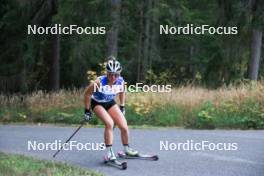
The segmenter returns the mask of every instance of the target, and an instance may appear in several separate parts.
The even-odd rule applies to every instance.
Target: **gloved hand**
[[[124,116],[125,114],[125,106],[121,105],[119,107],[121,111],[123,114]]]
[[[92,112],[88,109],[85,108],[84,119],[85,121],[89,121],[92,117]]]

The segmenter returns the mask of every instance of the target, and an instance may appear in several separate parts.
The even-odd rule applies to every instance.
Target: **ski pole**
[[[65,141],[63,145],[61,145],[60,149],[56,151],[56,152],[53,156],[54,159],[59,152],[60,152],[64,145],[64,144],[68,143],[71,139],[81,128],[84,124],[85,122],[85,120],[83,120],[82,119],[81,124],[69,138]]]

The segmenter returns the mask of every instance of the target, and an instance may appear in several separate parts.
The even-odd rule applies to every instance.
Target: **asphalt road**
[[[168,129],[139,129],[131,130],[130,134],[132,147],[143,153],[153,153],[158,154],[160,159],[158,161],[128,160],[128,170],[120,170],[104,165],[102,161],[105,151],[95,145],[103,142],[103,128],[82,128],[72,140],[83,145],[87,143],[86,148],[92,150],[82,150],[78,151],[74,146],[72,150],[60,152],[54,160],[52,156],[56,150],[51,150],[50,146],[47,150],[42,150],[43,144],[39,143],[50,143],[61,140],[63,141],[69,137],[76,128],[70,127],[40,126],[0,125],[0,151],[8,153],[13,153],[22,154],[48,160],[62,161],[76,165],[93,169],[106,175],[123,176],[129,175],[152,176],[159,176],[163,175],[170,176],[232,176],[264,176],[264,131],[218,130],[200,130]],[[122,149],[119,130],[115,130],[114,148],[116,152]],[[29,140],[33,144],[34,140],[39,146],[38,150],[33,151],[32,147],[28,150]],[[168,146],[165,145],[167,140]],[[93,145],[93,149],[89,148]],[[202,149],[202,142],[204,144]]]

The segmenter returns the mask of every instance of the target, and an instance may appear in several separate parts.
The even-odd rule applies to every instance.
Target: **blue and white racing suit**
[[[124,92],[124,81],[123,77],[119,76],[115,82],[112,86],[108,85],[108,80],[107,75],[104,75],[99,77],[100,83],[101,84],[97,86],[95,90],[97,90],[92,94],[91,98],[92,98],[91,104],[92,110],[97,104],[101,105],[107,110],[115,104],[116,104],[114,99],[117,94],[121,92]]]

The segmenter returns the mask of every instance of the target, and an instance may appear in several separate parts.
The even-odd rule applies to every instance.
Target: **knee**
[[[114,122],[113,121],[109,121],[105,123],[105,128],[110,130],[111,129],[112,130],[114,126]]]
[[[119,128],[122,133],[128,133],[128,126],[120,126]]]

